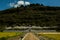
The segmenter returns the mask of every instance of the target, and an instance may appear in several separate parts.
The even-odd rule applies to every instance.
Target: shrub
[[[1,39],[0,37],[0,40],[7,40],[7,38],[6,37],[2,37]]]

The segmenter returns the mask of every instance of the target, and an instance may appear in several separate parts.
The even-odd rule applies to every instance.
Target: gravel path
[[[22,40],[39,40],[38,36],[37,38],[36,35],[33,34],[35,33],[27,33]]]

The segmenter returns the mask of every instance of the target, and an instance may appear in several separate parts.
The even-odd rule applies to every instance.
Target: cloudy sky
[[[17,2],[20,0],[0,0],[0,10],[6,10],[4,9],[10,8],[14,5],[15,7],[18,6],[19,3]],[[37,3],[41,4],[42,3],[47,6],[60,6],[60,0],[25,0],[31,3]],[[12,3],[13,5],[11,5]]]
[[[17,3],[12,3],[8,4],[11,6],[9,7],[13,7],[16,8],[21,6],[21,5],[25,6],[30,5],[30,2],[26,1],[21,1],[23,0],[19,1],[15,2]]]

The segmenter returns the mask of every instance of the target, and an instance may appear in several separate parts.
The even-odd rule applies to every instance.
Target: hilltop
[[[40,27],[46,26],[50,27],[54,26],[58,26],[59,28],[60,24],[60,7],[56,7],[48,6],[44,6],[43,4],[39,5],[41,4],[32,4],[28,6],[23,7],[25,6],[23,6],[16,8],[12,8],[1,11],[0,12],[0,24],[1,28],[3,26],[9,26],[7,27],[12,26],[12,27],[15,26],[19,26],[23,25],[28,26],[29,25],[34,26],[32,25],[37,26],[42,26]]]

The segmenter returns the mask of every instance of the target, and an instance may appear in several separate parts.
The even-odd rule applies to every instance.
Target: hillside
[[[38,4],[32,4],[28,6],[23,7],[25,6],[23,6],[16,8],[12,8],[4,10],[0,12],[0,25],[1,27],[6,26],[15,26],[19,25],[17,26],[23,25],[28,26],[29,25],[42,26],[40,27],[47,26],[52,26],[50,27],[54,26],[58,26],[59,28],[60,24],[60,7],[57,7],[45,6]]]

